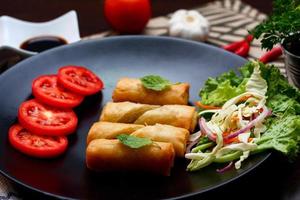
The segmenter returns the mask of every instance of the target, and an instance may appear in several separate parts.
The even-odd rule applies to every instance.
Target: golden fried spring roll
[[[87,144],[89,144],[92,140],[97,139],[115,139],[116,137],[117,136],[121,134],[130,134],[139,129],[144,127],[143,125],[131,124],[120,123],[104,122],[97,122],[93,124],[89,131],[87,138]]]
[[[130,123],[146,125],[153,125],[157,123],[171,125],[182,128],[188,129],[189,131],[193,131],[196,125],[197,118],[197,114],[195,110],[195,107],[183,105],[169,105],[159,106],[144,104],[140,104],[128,102],[123,102],[115,103],[110,102],[104,107],[99,121],[117,122],[122,123]]]
[[[103,107],[102,113],[100,117],[100,121],[117,122],[128,123],[132,123],[141,115],[147,111],[156,108],[160,107],[159,106],[153,105],[143,104],[139,104],[128,102],[124,102],[116,103],[108,102],[104,108]]]
[[[128,78],[121,78],[118,82],[113,92],[112,98],[114,102],[118,102],[129,101],[139,103],[158,105],[175,104],[187,105],[189,97],[189,87],[190,87],[188,83],[181,83],[172,85],[167,89],[163,91],[156,91],[150,90],[144,87],[143,86],[140,79]]]
[[[177,157],[183,157],[185,153],[186,149],[186,145],[189,135],[189,131],[185,129],[172,126],[168,125],[157,124],[153,126],[146,126],[143,128],[137,130],[130,135],[132,135],[137,137],[148,138],[154,141],[161,142],[168,142],[172,143]]]
[[[157,123],[171,125],[177,127],[184,128],[192,132],[194,129],[196,125],[197,121],[197,114],[195,108],[196,107],[181,105],[166,105],[159,107],[160,108],[150,110],[141,115],[134,123],[137,124],[149,125],[153,125]]]
[[[169,143],[156,142],[151,145],[146,146],[138,149],[133,149],[122,144],[119,140],[115,139],[110,140],[106,139],[95,139],[90,142],[86,150],[86,163],[88,168],[92,170],[101,172],[116,171],[141,171],[153,173],[168,176],[173,165],[175,153],[174,151],[173,144]]]

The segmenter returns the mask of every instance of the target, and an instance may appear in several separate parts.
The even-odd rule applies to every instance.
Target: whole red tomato
[[[112,28],[121,33],[138,33],[142,32],[149,20],[151,16],[151,8],[149,0],[105,0],[104,5],[104,13],[106,18],[108,22],[112,27]]]

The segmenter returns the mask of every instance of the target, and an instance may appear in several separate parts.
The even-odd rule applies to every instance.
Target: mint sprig
[[[137,149],[145,146],[150,145],[154,142],[148,138],[141,138],[125,134],[121,134],[116,137],[118,138],[121,143],[131,148]]]
[[[158,91],[162,91],[169,88],[172,84],[169,80],[165,79],[160,76],[156,75],[148,75],[146,76],[145,76],[140,79],[144,87],[151,90]]]

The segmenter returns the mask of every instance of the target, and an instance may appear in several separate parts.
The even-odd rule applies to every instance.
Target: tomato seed
[[[47,89],[53,87],[53,84],[49,81],[45,80],[42,84],[41,86],[43,89]]]

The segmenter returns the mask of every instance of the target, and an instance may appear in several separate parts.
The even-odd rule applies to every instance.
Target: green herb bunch
[[[249,32],[256,38],[262,37],[261,43],[263,48],[268,50],[272,49],[274,45],[281,43],[286,40],[290,41],[295,39],[300,41],[300,0],[274,0],[273,5],[273,14],[266,20],[259,25],[252,31]]]

